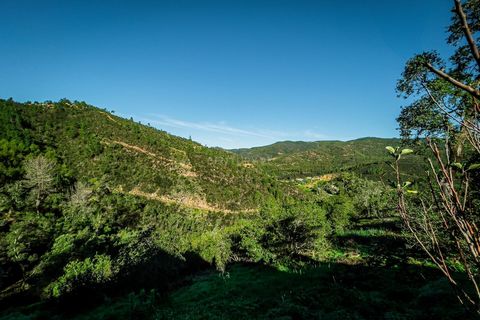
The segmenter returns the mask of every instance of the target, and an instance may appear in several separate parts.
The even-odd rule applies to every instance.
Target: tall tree
[[[480,246],[478,192],[471,186],[479,183],[476,170],[480,168],[480,125],[479,121],[480,103],[480,56],[479,51],[480,35],[480,2],[476,0],[454,0],[454,14],[451,21],[447,42],[456,48],[453,54],[446,62],[434,51],[421,53],[409,60],[397,86],[398,92],[405,97],[413,97],[415,102],[403,108],[398,118],[403,138],[424,138],[430,151],[428,178],[429,182],[428,192],[423,192],[417,199],[409,199],[410,182],[402,181],[398,164],[402,157],[412,151],[408,149],[400,150],[391,147],[387,148],[394,157],[399,199],[398,208],[407,228],[422,248],[445,275],[456,290],[460,301],[475,312],[480,313],[480,290],[479,285],[480,255]],[[470,286],[463,285],[454,276],[451,266],[453,260],[460,262],[470,281]],[[417,207],[409,206],[409,202],[416,202]]]
[[[34,158],[29,159],[25,161],[24,165],[25,175],[25,183],[31,190],[32,195],[35,200],[35,206],[38,213],[41,202],[48,193],[53,190],[54,184],[54,180],[55,162],[42,155]]]

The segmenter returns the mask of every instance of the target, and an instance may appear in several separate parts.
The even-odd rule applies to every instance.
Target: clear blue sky
[[[406,60],[415,53],[429,49],[449,52],[444,43],[452,0],[399,0],[304,1],[300,0],[172,1],[97,1],[0,0],[0,97],[24,101],[57,100],[61,98],[80,100],[115,111],[119,115],[136,119],[175,134],[188,137],[207,145],[229,148],[263,145],[280,140],[301,140],[350,139],[368,136],[391,137],[398,135],[395,119],[403,102],[396,95],[394,88]]]

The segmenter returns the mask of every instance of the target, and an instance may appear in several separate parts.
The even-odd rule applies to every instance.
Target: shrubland
[[[478,216],[479,204],[478,69],[480,65],[478,50],[478,4],[474,1],[456,1],[448,42],[457,48],[448,64],[432,51],[417,55],[408,62],[398,86],[399,93],[414,101],[403,109],[398,119],[403,140],[368,138],[345,142],[283,142],[264,147],[230,151],[207,147],[81,102],[68,100],[18,103],[12,100],[0,100],[0,317],[7,319],[112,319],[116,318],[169,319],[319,319],[473,319],[478,317]]]
[[[190,274],[213,267],[223,274],[232,263],[256,264],[284,270],[299,270],[331,256],[333,236],[347,230],[357,218],[383,216],[389,210],[391,189],[380,182],[366,180],[351,173],[341,174],[328,181],[292,182],[281,181],[260,167],[245,166],[245,160],[229,152],[204,147],[196,143],[114,115],[81,102],[72,102],[64,99],[58,102],[32,103],[18,103],[11,100],[1,100],[0,179],[0,300],[3,306],[33,302],[69,304],[77,299],[87,299],[93,304],[101,302],[105,296],[119,296],[138,290],[156,290],[157,294],[165,294]]]

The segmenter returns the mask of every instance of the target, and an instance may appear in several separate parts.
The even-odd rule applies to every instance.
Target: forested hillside
[[[0,96],[0,320],[225,319],[419,320],[480,319],[480,0],[436,1],[335,2],[331,1],[178,1],[122,2],[54,1],[0,1],[2,49],[0,84],[3,92],[19,99],[68,96],[114,104],[125,113],[148,115],[154,125],[120,117],[115,112],[80,101],[20,102]],[[266,144],[279,139],[308,139],[321,136],[318,131],[334,136],[400,136],[392,139],[369,137],[348,141],[280,141],[267,146],[228,150],[233,147]],[[437,38],[445,21],[451,13],[444,45]],[[184,137],[193,136],[214,148],[165,132],[164,127]],[[404,102],[394,100],[392,82],[397,78],[396,93]],[[405,63],[402,74],[391,74]],[[398,127],[389,125],[395,115]]]
[[[352,155],[357,151],[359,156],[368,157],[374,159],[385,159],[384,151],[380,148],[386,144],[398,144],[401,139],[394,138],[390,139],[374,138],[368,137],[345,142],[339,141],[316,141],[312,142],[298,141],[285,141],[277,142],[273,144],[265,146],[249,148],[237,149],[231,151],[241,155],[246,158],[253,159],[262,159],[266,160],[295,153],[308,152],[312,152],[325,153],[325,157],[333,158],[334,155],[343,156]],[[326,155],[327,152],[331,154]]]
[[[117,117],[109,112],[88,105],[82,102],[71,102],[64,100],[57,103],[16,103],[12,101],[0,100],[0,126],[2,147],[9,156],[13,153],[12,157],[2,164],[7,179],[16,179],[21,172],[15,171],[15,164],[24,159],[27,155],[44,153],[63,166],[65,180],[69,177],[86,181],[91,179],[108,181],[109,187],[117,192],[161,200],[166,203],[180,204],[187,207],[205,209],[212,211],[219,210],[255,211],[262,202],[271,195],[268,189],[277,188],[275,181],[269,178],[254,166],[247,165],[237,157],[221,150],[203,147],[199,144],[135,122]]]
[[[298,318],[314,318],[323,315],[334,320],[347,314],[369,319],[378,307],[395,295],[396,278],[419,271],[422,275],[398,289],[409,296],[408,301],[381,312],[400,316],[412,314],[420,318],[426,314],[444,314],[431,303],[425,310],[418,306],[434,296],[449,304],[454,298],[441,282],[434,290],[428,289],[429,281],[437,281],[439,275],[428,269],[424,255],[405,246],[410,240],[399,232],[399,220],[392,214],[396,205],[394,189],[380,179],[365,179],[352,172],[337,172],[337,166],[328,171],[336,174],[306,181],[282,182],[260,162],[254,162],[224,150],[206,148],[192,141],[173,136],[157,129],[115,116],[110,112],[79,102],[18,103],[11,100],[0,100],[0,297],[1,317],[6,319],[117,318],[273,318],[283,316]],[[379,272],[390,287],[380,290],[357,278],[356,273],[373,279]],[[360,158],[380,148],[384,140],[364,140]],[[329,160],[342,149],[345,154],[355,146],[336,147],[334,142]],[[326,297],[333,293],[342,299],[334,310]],[[462,315],[462,309],[451,308],[448,315]],[[357,283],[361,290],[352,289],[344,283]],[[231,275],[232,279],[226,287],[222,285]],[[227,298],[230,292],[241,298]],[[197,299],[212,296],[207,302]],[[403,271],[389,272],[392,267]]]
[[[282,179],[286,179],[312,177],[335,172],[353,172],[377,181],[383,177],[385,181],[392,178],[391,168],[385,163],[390,160],[384,149],[387,145],[402,145],[402,140],[398,139],[370,138],[362,138],[350,141],[318,141],[314,142],[294,141],[277,142],[271,145],[246,149],[236,149],[231,151],[263,167],[267,171]],[[414,176],[423,171],[424,166],[421,157],[413,156],[401,165],[406,168],[403,173]]]
[[[119,293],[155,283],[156,288],[171,284],[183,270],[202,268],[211,264],[222,270],[231,258],[233,234],[255,219],[260,231],[268,225],[261,212],[265,206],[280,208],[290,202],[291,195],[302,198],[297,189],[277,181],[251,166],[247,166],[236,156],[220,150],[207,148],[188,140],[173,136],[159,130],[115,116],[111,113],[80,102],[63,101],[39,103],[18,103],[11,100],[0,100],[0,288],[0,304],[4,305],[10,301],[32,301],[95,292],[99,294],[120,287]]]

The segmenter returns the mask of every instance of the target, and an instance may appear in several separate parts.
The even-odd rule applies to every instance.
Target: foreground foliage
[[[465,1],[455,0],[448,41],[456,49],[447,64],[436,52],[425,52],[412,58],[407,64],[397,87],[400,94],[414,98],[414,102],[403,109],[398,119],[404,137],[423,138],[431,153],[428,162],[427,183],[416,190],[412,189],[412,182],[402,178],[400,165],[402,156],[412,153],[414,150],[387,147],[394,160],[393,168],[397,175],[398,209],[406,227],[431,260],[442,272],[456,291],[459,301],[476,314],[480,314],[480,235],[479,224],[480,198],[478,193],[480,160],[480,126],[479,122],[480,102],[480,55],[479,51],[480,19],[480,2],[471,0]],[[458,282],[452,275],[459,268],[468,275],[469,283]],[[410,198],[409,194],[416,194],[420,191],[418,197]]]
[[[157,289],[142,290],[112,299],[108,298],[99,306],[88,308],[74,303],[70,305],[56,304],[37,305],[15,310],[5,319],[47,317],[51,319],[67,317],[77,319],[102,319],[125,318],[160,319],[317,319],[433,319],[471,319],[459,305],[447,282],[432,266],[427,264],[418,250],[407,246],[400,231],[398,218],[367,218],[357,222],[349,231],[332,238],[333,246],[328,250],[330,257],[325,263],[311,262],[301,269],[273,268],[263,264],[237,263],[227,267],[223,274],[208,270],[185,279],[180,287],[167,295]]]

